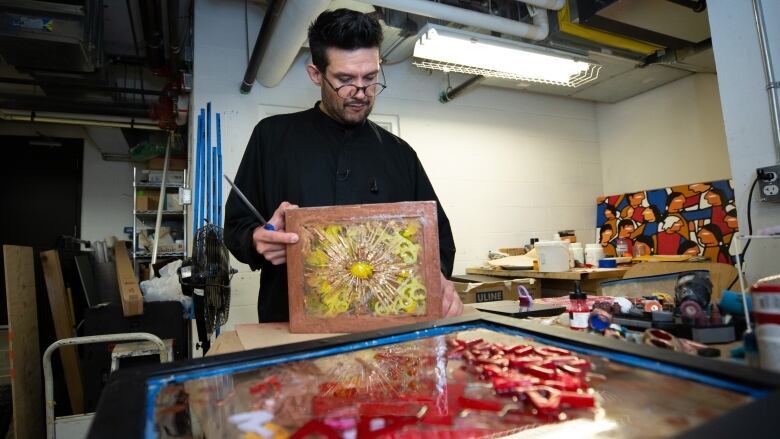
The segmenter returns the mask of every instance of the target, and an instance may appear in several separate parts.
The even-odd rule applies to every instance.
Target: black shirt
[[[284,201],[306,207],[337,205],[439,200],[415,152],[406,142],[370,121],[354,126],[341,125],[321,111],[318,102],[312,109],[296,113],[272,116],[261,120],[254,129],[235,178],[235,183],[265,219],[269,219],[277,207]],[[261,224],[232,190],[225,206],[225,243],[233,255],[253,269],[262,269],[258,306],[259,322],[289,321],[286,265],[273,266],[254,250],[252,231]],[[439,204],[438,217],[441,270],[447,278],[452,274],[455,247],[450,225],[445,213]]]

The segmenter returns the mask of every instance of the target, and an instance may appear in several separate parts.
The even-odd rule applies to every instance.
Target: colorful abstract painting
[[[664,255],[681,255],[704,256],[715,262],[732,263],[730,248],[734,234],[738,231],[737,213],[734,198],[733,184],[731,180],[713,181],[617,195],[605,196],[597,198],[597,239],[608,256],[616,256],[616,242],[620,237],[630,240],[632,248],[639,246],[639,254]]]

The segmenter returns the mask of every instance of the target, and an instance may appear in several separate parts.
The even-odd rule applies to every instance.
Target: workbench
[[[496,268],[471,267],[466,269],[467,275],[481,275],[499,278],[530,278],[537,279],[540,284],[538,288],[542,291],[542,295],[561,295],[556,292],[566,293],[573,290],[575,281],[580,281],[581,287],[583,291],[601,295],[601,283],[610,280],[622,279],[628,268],[619,267],[606,269],[599,268],[574,269],[564,272],[542,272],[531,270],[512,270]]]
[[[363,333],[317,339],[150,367],[124,369],[112,374],[91,426],[90,438],[190,436],[201,431],[208,437],[241,437],[260,428],[289,435],[325,432],[333,437],[340,426],[382,433],[386,427],[423,437],[471,431],[482,436],[515,432],[515,418],[506,421],[500,410],[522,419],[524,429],[561,437],[573,429],[614,437],[774,437],[780,427],[780,418],[772,415],[780,402],[780,376],[739,364],[727,363],[502,316],[479,314]],[[471,360],[457,352],[468,348],[471,356],[487,347],[504,356],[509,345],[515,357],[519,348],[528,358],[541,355],[588,366],[587,393],[519,385],[512,391],[528,394],[522,400],[491,389],[465,365]],[[553,378],[575,380],[581,370],[569,365],[565,372],[536,372],[555,374]],[[462,392],[473,383],[490,394],[464,397]],[[576,407],[558,405],[549,395],[586,403]],[[570,385],[553,379],[560,387]]]

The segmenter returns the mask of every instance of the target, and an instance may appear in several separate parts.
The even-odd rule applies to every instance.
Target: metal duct
[[[439,19],[524,38],[539,41],[547,38],[549,31],[549,24],[546,10],[537,11],[533,18],[533,25],[522,22],[472,11],[465,9],[425,0],[358,0],[358,1],[376,6],[397,10],[427,17]],[[530,0],[521,2],[546,9],[560,9],[563,5],[563,0]]]
[[[326,10],[331,0],[308,0],[304,2],[302,1],[285,2],[280,13],[275,27],[272,31],[267,46],[260,62],[257,74],[257,80],[266,87],[273,87],[279,84],[289,69],[307,38],[307,31],[309,26],[319,14]]]
[[[278,85],[294,61],[295,57],[306,39],[308,27],[313,20],[329,6],[331,0],[310,0],[291,2],[283,1],[278,16],[268,23],[264,20],[263,27],[270,33],[266,45],[262,27],[240,90],[247,94],[252,86],[254,64],[259,63],[256,78],[263,86],[272,87]],[[363,3],[423,16],[435,18],[538,41],[547,38],[549,31],[547,9],[557,10],[564,6],[564,0],[528,0],[523,3],[542,8],[533,15],[533,24],[526,23],[472,11],[426,0],[357,0]],[[273,3],[266,14],[277,14]]]

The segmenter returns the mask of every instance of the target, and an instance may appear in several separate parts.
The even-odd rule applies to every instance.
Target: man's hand
[[[254,229],[252,237],[254,246],[257,252],[274,265],[280,265],[286,263],[286,246],[297,242],[299,238],[297,234],[293,233],[288,233],[284,232],[285,224],[284,214],[287,209],[298,208],[298,206],[285,201],[280,204],[268,222],[274,226],[275,231],[267,230],[260,226]]]
[[[452,317],[461,315],[463,311],[463,305],[459,296],[455,290],[454,285],[451,281],[447,280],[441,273],[442,308],[445,317]]]

